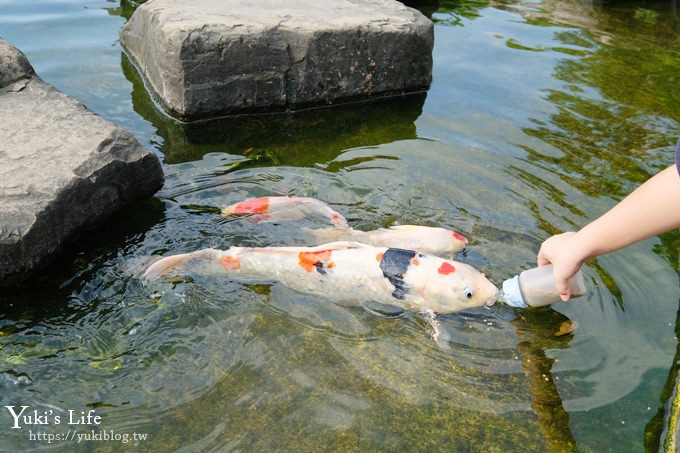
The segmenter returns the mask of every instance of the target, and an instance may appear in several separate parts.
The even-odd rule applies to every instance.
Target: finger
[[[570,289],[566,280],[562,281],[560,281],[556,282],[556,288],[560,298],[562,301],[566,301],[570,299],[571,297],[571,293]]]
[[[545,257],[539,250],[539,254],[537,256],[537,264],[540,268],[540,266],[544,266],[552,263],[551,262],[547,257]]]

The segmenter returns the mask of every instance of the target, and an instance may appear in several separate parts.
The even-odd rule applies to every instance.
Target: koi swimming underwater
[[[481,272],[469,265],[420,252],[398,248],[378,247],[361,243],[342,241],[311,247],[232,247],[227,250],[208,249],[161,258],[147,269],[143,277],[146,282],[170,273],[194,273],[222,276],[244,281],[277,281],[298,292],[321,296],[333,302],[356,305],[362,302],[373,301],[419,312],[451,313],[466,309],[494,305],[499,291]]]
[[[312,218],[322,219],[334,226],[329,228],[319,229],[303,228],[302,231],[313,238],[316,243],[342,241],[354,241],[376,246],[400,248],[435,254],[459,252],[465,248],[468,242],[464,236],[454,231],[443,228],[414,225],[400,225],[368,231],[362,231],[349,227],[345,218],[322,201],[308,197],[297,197],[275,196],[248,199],[228,206],[221,211],[223,216],[244,215],[251,221],[256,223],[269,222],[284,222]]]
[[[247,215],[249,220],[254,223],[289,221],[313,217],[323,219],[335,226],[342,228],[348,228],[347,221],[343,216],[323,202],[312,197],[288,196],[273,196],[269,197],[250,198],[228,206],[221,211],[222,216],[239,215]]]

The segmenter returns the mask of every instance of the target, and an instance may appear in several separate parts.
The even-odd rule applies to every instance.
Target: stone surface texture
[[[9,43],[0,40],[0,286],[17,283],[39,269],[81,233],[97,225],[125,204],[137,199],[150,196],[162,186],[163,175],[159,160],[153,153],[143,148],[130,133],[116,126],[89,110],[85,106],[60,92],[36,76],[26,57]]]
[[[283,110],[366,98],[381,95],[422,90],[430,86],[432,69],[433,23],[421,13],[394,0],[150,0],[138,8],[121,30],[121,43],[159,100],[174,117],[190,119],[234,113]]]

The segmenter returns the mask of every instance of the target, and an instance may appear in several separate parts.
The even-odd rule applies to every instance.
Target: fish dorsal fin
[[[372,247],[370,245],[355,241],[337,241],[323,244],[313,248],[317,248],[321,250],[337,250],[354,249]]]
[[[406,224],[408,225],[394,225],[387,228],[380,228],[383,230],[400,230],[405,231],[416,230],[421,228],[425,228],[426,227],[415,225],[410,225]]]
[[[317,253],[327,251],[345,250],[371,247],[373,246],[354,241],[336,241],[315,246],[302,247],[298,246],[292,246],[288,247],[284,246],[277,246],[254,248],[238,248],[242,250],[249,250],[264,253],[298,253],[302,252],[309,253]]]
[[[297,252],[301,251],[310,252],[316,252],[327,251],[342,250],[364,248],[373,246],[355,241],[334,241],[316,246],[304,247],[272,247],[275,249],[281,251],[293,251]]]

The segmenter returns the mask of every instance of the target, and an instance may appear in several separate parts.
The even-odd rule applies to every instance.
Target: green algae
[[[302,329],[282,313],[264,311],[251,324],[253,338],[276,338],[274,355],[285,354],[285,363],[271,366],[243,366],[220,381],[205,396],[179,408],[164,413],[165,423],[153,432],[154,444],[151,451],[165,451],[188,445],[198,445],[207,449],[226,444],[245,450],[273,449],[280,451],[382,451],[386,448],[409,451],[430,451],[434,449],[502,451],[527,442],[540,448],[543,443],[541,433],[515,429],[526,415],[520,413],[500,414],[488,413],[457,407],[445,398],[413,403],[427,397],[427,386],[396,391],[354,370],[338,368],[344,361],[329,344],[326,336],[308,329],[295,336],[291,334]],[[385,331],[395,330],[395,323],[389,320],[377,320],[371,339],[350,339],[357,347],[358,354]],[[384,360],[372,361],[373,372],[380,373]],[[178,435],[172,426],[183,425],[186,435]],[[405,398],[404,391],[414,392]]]

